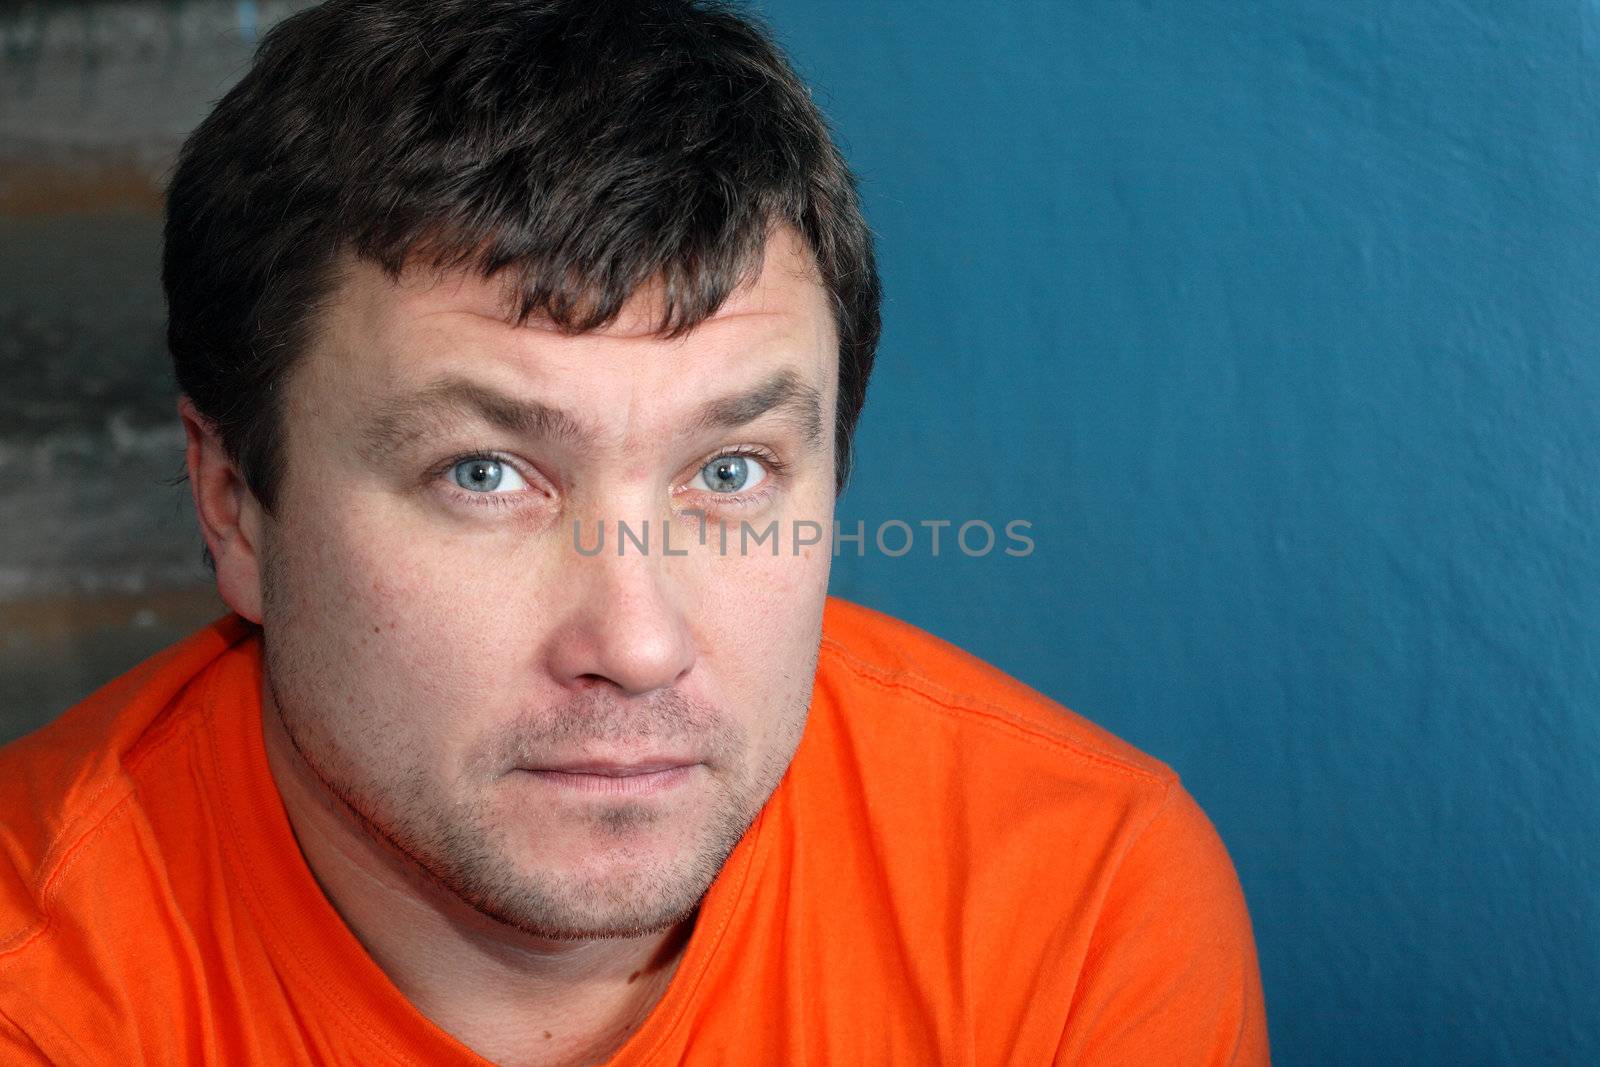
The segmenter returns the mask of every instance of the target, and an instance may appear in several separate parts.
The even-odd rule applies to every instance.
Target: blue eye
[[[451,475],[456,484],[462,488],[479,493],[493,493],[500,490],[511,491],[527,488],[526,482],[513,468],[490,457],[473,457],[459,462],[452,468]]]
[[[703,466],[697,475],[697,480],[703,481],[704,487],[715,493],[735,493],[758,485],[765,480],[767,473],[761,463],[753,457],[745,455],[726,455],[717,457]]]

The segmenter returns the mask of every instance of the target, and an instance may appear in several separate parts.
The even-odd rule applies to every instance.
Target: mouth
[[[629,762],[587,761],[544,767],[519,768],[520,772],[554,788],[591,794],[640,796],[664,792],[688,782],[704,766],[696,761],[672,758],[652,758]]]

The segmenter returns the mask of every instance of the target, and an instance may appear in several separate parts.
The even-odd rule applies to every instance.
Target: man
[[[152,659],[0,756],[0,1061],[73,1063],[1265,1063],[1266,1037],[1254,946],[1236,876],[1216,834],[1170,770],[986,665],[909,626],[827,596],[829,545],[786,536],[775,550],[722,548],[730,528],[830,529],[878,336],[878,281],[852,181],[806,91],[766,37],[735,15],[693,0],[335,0],[280,24],[245,77],[186,144],[169,193],[164,275],[195,507],[229,617]]]

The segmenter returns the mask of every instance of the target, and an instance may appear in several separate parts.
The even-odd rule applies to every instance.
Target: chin
[[[703,877],[701,870],[669,869],[657,863],[643,867],[616,865],[611,870],[599,869],[585,874],[554,878],[547,874],[528,879],[525,892],[500,899],[489,915],[528,934],[546,940],[582,940],[638,937],[672,928],[693,914],[715,876]]]
[[[745,829],[726,820],[691,835],[658,819],[643,819],[625,807],[614,810],[589,832],[567,836],[557,849],[519,855],[480,838],[481,847],[448,853],[429,866],[442,886],[483,916],[543,940],[587,940],[637,937],[670,929],[693,914]],[[620,823],[627,823],[627,833],[618,833]]]

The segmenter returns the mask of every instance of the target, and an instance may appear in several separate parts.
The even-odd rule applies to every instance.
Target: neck
[[[621,1047],[663,996],[687,943],[693,919],[669,930],[636,938],[555,941],[536,938],[478,912],[369,830],[304,762],[287,736],[269,691],[262,694],[263,731],[268,762],[305,861],[330,903],[369,954],[421,1014],[480,1055],[498,1064],[536,1067],[604,1061]]]

